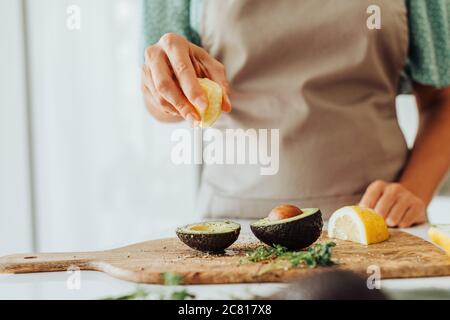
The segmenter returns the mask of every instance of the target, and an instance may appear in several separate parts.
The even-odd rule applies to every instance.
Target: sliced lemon
[[[198,81],[204,92],[206,96],[208,101],[208,105],[206,109],[202,111],[196,106],[195,106],[201,118],[200,126],[203,128],[211,127],[214,123],[219,117],[221,113],[222,107],[223,91],[221,86],[215,82],[207,78],[199,78]]]
[[[346,206],[334,212],[329,220],[328,227],[328,233],[329,237],[339,239],[351,241],[366,245],[377,243],[387,240],[389,237],[389,232],[386,224],[382,216],[376,213],[374,210],[357,206]]]
[[[450,255],[450,225],[436,225],[438,226],[434,226],[429,229],[428,234],[430,238],[433,243],[439,246],[449,255]]]

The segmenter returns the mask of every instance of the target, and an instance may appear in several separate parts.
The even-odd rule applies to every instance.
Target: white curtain
[[[0,0],[0,63],[0,255],[21,251],[28,251],[32,249],[32,227],[30,195],[30,178],[29,165],[26,97],[24,39],[24,33],[21,2],[17,0]]]
[[[193,204],[195,196],[196,176],[194,167],[173,165],[170,160],[170,134],[178,125],[160,124],[151,119],[144,107],[140,94],[141,34],[141,0],[27,0],[32,107],[34,128],[33,139],[35,152],[37,232],[38,249],[44,251],[101,249],[156,237],[175,224],[193,220]],[[66,27],[67,9],[71,5],[77,5],[81,10],[81,30],[71,30]]]

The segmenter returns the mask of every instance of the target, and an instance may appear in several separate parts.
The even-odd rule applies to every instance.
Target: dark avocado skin
[[[178,230],[176,231],[177,235],[181,241],[193,249],[205,252],[221,252],[233,244],[237,239],[240,233],[240,228],[233,231],[225,233],[209,234],[190,234],[181,232]]]
[[[386,300],[388,297],[380,290],[372,290],[367,287],[367,275],[354,273],[349,271],[335,269],[326,271],[317,272],[312,272],[304,277],[300,278],[287,287],[269,298],[271,300]]]
[[[258,239],[269,246],[280,245],[292,250],[297,250],[305,248],[311,245],[320,237],[323,225],[322,215],[319,209],[316,213],[306,217],[284,223],[275,224],[271,224],[264,226],[257,226],[251,225],[251,230]]]

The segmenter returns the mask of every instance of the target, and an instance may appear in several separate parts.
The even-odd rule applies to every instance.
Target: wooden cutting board
[[[397,230],[390,230],[391,236],[388,241],[370,246],[365,246],[345,241],[334,241],[338,244],[333,249],[333,259],[337,264],[331,267],[319,267],[315,269],[301,268],[286,270],[271,270],[261,263],[240,264],[240,259],[246,251],[261,245],[253,236],[243,236],[222,255],[211,255],[192,250],[175,238],[171,238],[149,241],[113,250],[97,252],[24,254],[7,256],[0,258],[0,273],[21,273],[59,271],[65,271],[75,266],[83,270],[94,270],[103,272],[120,279],[143,283],[161,283],[161,272],[175,272],[184,275],[183,284],[213,284],[226,283],[281,282],[291,280],[311,272],[320,272],[332,268],[348,269],[360,273],[366,273],[368,265],[376,265],[380,267],[382,278],[395,278],[441,276],[450,275],[450,258],[438,248],[422,239]],[[330,240],[323,234],[319,241]]]

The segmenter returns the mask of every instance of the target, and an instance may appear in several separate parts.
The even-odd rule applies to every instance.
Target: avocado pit
[[[297,207],[292,205],[286,204],[275,207],[271,212],[270,212],[267,218],[268,220],[272,221],[281,220],[297,216],[303,213],[303,211]]]

